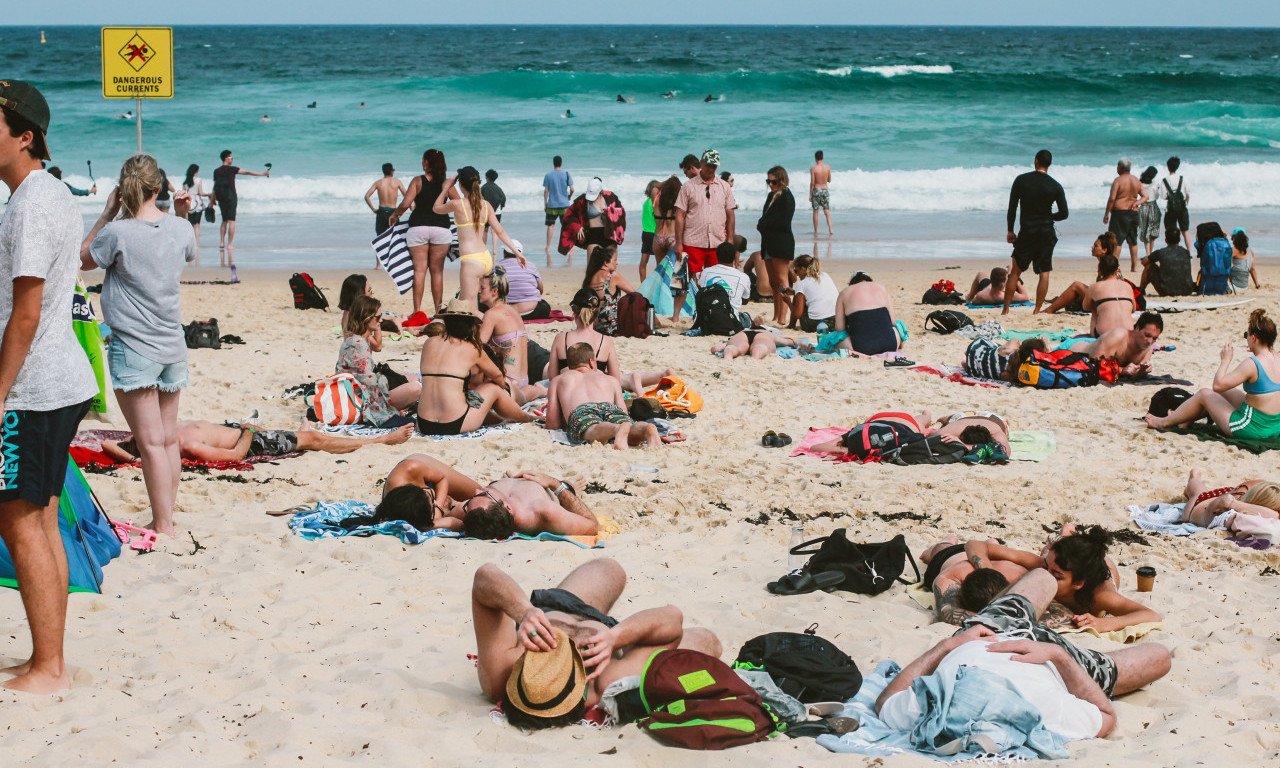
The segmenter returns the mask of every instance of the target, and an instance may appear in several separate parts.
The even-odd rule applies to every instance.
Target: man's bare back
[[[1126,172],[1117,176],[1112,185],[1110,194],[1113,202],[1111,210],[1137,210],[1140,199],[1143,195],[1143,188],[1139,179],[1131,173]]]
[[[823,161],[820,161],[810,168],[812,187],[816,189],[827,188],[831,178],[831,171],[830,166]]]
[[[406,191],[402,183],[394,177],[384,177],[373,184],[370,190],[366,195],[366,200],[371,192],[376,191],[378,195],[379,206],[385,208],[395,208]]]
[[[588,369],[574,369],[563,371],[553,380],[555,397],[559,407],[559,411],[566,419],[580,404],[597,402],[612,403],[626,410],[626,406],[618,380],[593,368]]]

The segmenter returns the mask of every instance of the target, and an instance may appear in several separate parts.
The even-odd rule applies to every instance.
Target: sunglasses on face
[[[491,492],[486,489],[482,489],[475,494],[470,501],[475,501],[478,497],[482,496],[486,497],[494,504],[509,512],[509,510],[506,505],[491,494]]]
[[[776,185],[780,183],[777,179],[773,178],[768,178],[767,180],[767,184],[771,186],[772,186]]]

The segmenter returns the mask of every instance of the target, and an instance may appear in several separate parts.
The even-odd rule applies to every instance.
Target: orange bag
[[[703,399],[695,392],[681,379],[675,376],[668,376],[662,378],[656,387],[646,392],[644,397],[652,397],[657,399],[665,410],[691,414],[699,412],[703,406]]]
[[[317,380],[315,384],[315,393],[312,405],[318,421],[331,426],[356,424],[361,422],[364,398],[362,386],[351,373],[343,372]]]

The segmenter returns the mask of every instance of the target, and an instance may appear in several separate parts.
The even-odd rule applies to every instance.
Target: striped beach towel
[[[372,240],[372,244],[379,262],[395,283],[398,293],[402,295],[410,291],[413,284],[413,267],[405,237],[405,234],[409,228],[408,223],[399,223],[387,229]]]

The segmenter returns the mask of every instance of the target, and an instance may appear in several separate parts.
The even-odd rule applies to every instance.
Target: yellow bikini
[[[486,274],[494,270],[494,262],[490,250],[486,250],[460,255],[460,261],[470,260],[479,263]],[[468,221],[460,221],[460,216],[455,215],[454,221],[458,227],[473,226],[479,235],[488,218],[486,209],[488,205],[488,201],[482,201],[482,211],[486,211],[482,220]],[[462,209],[469,211],[465,196],[462,200]]]

